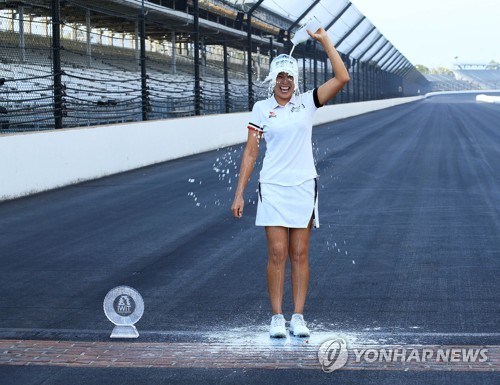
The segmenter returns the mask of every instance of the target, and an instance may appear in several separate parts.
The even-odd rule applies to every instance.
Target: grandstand
[[[291,20],[264,1],[234,1],[216,0],[184,1],[145,1],[143,32],[140,0],[116,0],[105,2],[94,0],[37,0],[15,1],[5,0],[0,5],[0,82],[1,132],[10,132],[105,124],[206,114],[247,111],[255,100],[267,96],[267,86],[261,82],[267,74],[269,63],[274,55],[290,51],[290,37],[299,26],[299,20]],[[332,34],[351,74],[351,82],[333,102],[338,103],[412,95],[426,88],[427,82],[401,54],[346,0],[332,1],[326,17],[316,11],[315,16],[328,18],[320,21],[328,29],[335,25],[337,32]],[[309,41],[294,51],[301,67],[302,89],[312,89],[333,74],[324,52]],[[199,31],[194,30],[194,14],[199,16]],[[304,9],[302,19],[311,10]],[[61,26],[55,35],[57,23]]]
[[[438,74],[425,74],[426,79],[429,81],[429,85],[430,91],[434,92],[439,91],[458,91],[478,89],[478,85],[473,82],[465,80],[461,80],[457,79],[454,75]]]
[[[450,91],[473,90],[500,90],[500,66],[493,64],[458,64],[457,62],[454,66],[452,75],[438,74],[425,74],[426,79],[429,81],[429,86],[431,91]]]
[[[500,65],[484,64],[456,64],[454,67],[454,72],[457,79],[462,81],[466,81],[476,85],[476,89],[485,90],[500,90]]]

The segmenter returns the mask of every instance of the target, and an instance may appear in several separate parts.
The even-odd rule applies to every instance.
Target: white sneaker
[[[270,328],[270,337],[275,338],[285,338],[286,336],[285,317],[281,314],[277,314],[272,317]]]
[[[307,328],[306,323],[303,318],[303,316],[304,315],[295,313],[294,315],[293,313],[290,323],[290,333],[296,336],[301,337],[309,337],[310,335],[310,330]]]

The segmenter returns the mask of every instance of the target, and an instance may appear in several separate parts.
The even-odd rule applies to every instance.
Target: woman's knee
[[[308,262],[308,253],[307,249],[300,249],[296,250],[292,249],[290,252],[290,260],[292,264],[307,264]]]
[[[287,244],[283,244],[277,243],[278,244],[269,245],[269,263],[276,265],[283,265],[286,263],[286,259],[288,255],[288,249],[286,245]]]
[[[299,263],[302,264],[307,263],[310,233],[310,228],[306,229],[295,229],[291,231],[290,244],[289,248],[291,264],[295,264]]]

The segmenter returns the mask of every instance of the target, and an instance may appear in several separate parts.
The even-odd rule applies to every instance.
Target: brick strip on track
[[[0,340],[0,365],[53,365],[69,367],[77,367],[100,368],[104,367],[153,368],[167,368],[171,367],[188,368],[209,368],[214,369],[225,368],[284,369],[321,369],[317,354],[319,346],[315,344],[301,343],[296,345],[272,346],[246,345],[221,342],[206,342],[184,343],[177,342],[161,343],[149,343],[122,341],[100,342],[34,340]],[[488,349],[488,360],[484,362],[438,362],[431,360],[424,362],[355,362],[354,349],[390,349],[396,346],[370,345],[350,347],[348,362],[341,370],[390,370],[399,371],[403,370],[434,371],[497,371],[500,367],[500,345],[486,346],[480,347]],[[437,349],[436,345],[403,346],[408,350]],[[471,345],[461,345],[452,348],[479,348]]]

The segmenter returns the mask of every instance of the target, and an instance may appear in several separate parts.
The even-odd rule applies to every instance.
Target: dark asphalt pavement
[[[343,334],[373,344],[500,345],[500,105],[476,103],[473,95],[439,96],[331,123],[314,130],[313,139],[319,179],[320,229],[313,230],[310,246],[311,276],[305,315],[314,335]],[[106,293],[115,286],[127,285],[139,290],[145,302],[145,315],[136,325],[142,336],[137,341],[191,341],[203,343],[211,338],[242,338],[242,344],[252,344],[251,331],[264,335],[271,315],[266,286],[266,241],[263,229],[254,226],[259,162],[246,191],[247,206],[243,220],[232,219],[230,210],[243,145],[238,145],[0,204],[0,339],[108,341],[113,326],[104,315],[102,304]],[[66,384],[261,383],[494,384],[499,382],[498,365],[490,372],[343,370],[329,374],[316,370],[223,369],[209,368],[176,369],[142,368],[65,368],[57,366],[16,366],[1,364],[0,384]],[[284,316],[289,319],[293,310],[289,280],[285,283]]]

